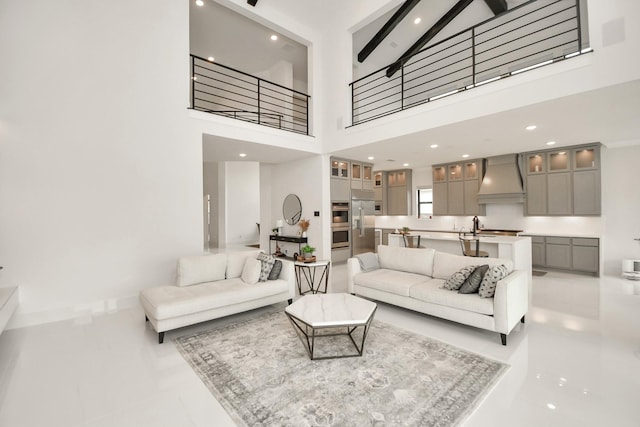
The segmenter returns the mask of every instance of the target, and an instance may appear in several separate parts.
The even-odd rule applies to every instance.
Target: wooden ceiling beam
[[[447,12],[422,36],[394,63],[388,68],[386,73],[387,77],[390,77],[398,71],[410,57],[417,53],[447,25],[467,7],[474,1],[472,0],[460,0]]]
[[[392,31],[412,9],[414,7],[421,1],[419,0],[406,0],[402,5],[365,46],[358,54],[357,59],[361,64]]]
[[[498,15],[507,11],[507,5],[506,0],[484,0],[485,2],[489,7],[492,11],[494,15]]]

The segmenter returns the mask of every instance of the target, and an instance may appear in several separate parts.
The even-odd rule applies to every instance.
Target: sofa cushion
[[[245,261],[241,276],[242,281],[248,284],[255,284],[259,281],[261,274],[262,263],[260,260],[248,257]]]
[[[477,313],[488,315],[493,315],[493,299],[480,298],[478,294],[461,294],[442,288],[443,279],[431,279],[412,286],[410,292],[410,297],[423,301]]]
[[[443,285],[443,288],[456,291],[460,289],[463,284],[474,271],[478,267],[474,265],[470,265],[462,268],[456,272],[446,280]]]
[[[379,264],[382,269],[398,270],[399,271],[420,274],[427,276],[432,276],[433,272],[433,265],[435,250],[430,248],[408,248],[383,245],[379,245],[377,249]]]
[[[513,268],[513,262],[507,259],[493,258],[484,258],[468,257],[437,251],[434,256],[433,263],[433,272],[432,277],[446,280],[452,275],[463,267],[471,265],[486,264],[491,266],[504,264],[510,274]]]
[[[497,283],[502,279],[508,275],[506,267],[503,265],[498,265],[490,268],[484,276],[479,288],[478,293],[481,298],[493,298],[495,291]]]
[[[429,279],[428,277],[419,274],[381,268],[379,269],[357,274],[353,278],[354,284],[357,285],[374,289],[404,296],[409,296],[409,291],[412,286]],[[414,252],[418,249],[412,249]]]
[[[378,257],[375,253],[371,252],[359,254],[355,255],[355,257],[359,262],[360,267],[361,271],[365,272],[381,268],[380,267]]]
[[[261,286],[249,285],[243,282],[241,278],[235,278],[185,287],[171,286],[162,286],[145,289],[141,292],[140,297],[145,309],[153,318],[161,320],[237,304],[252,300],[264,298],[281,293],[289,291],[289,282],[282,280],[271,281]]]
[[[269,255],[261,251],[256,258],[261,262],[261,269],[259,279],[260,283],[261,282],[267,281],[270,273],[275,263],[276,259],[271,255]]]
[[[483,265],[475,268],[473,272],[464,282],[458,291],[462,294],[466,294],[477,293],[483,278],[489,268],[489,265]]]
[[[197,284],[221,280],[225,280],[225,275],[227,260],[227,253],[187,257],[183,257],[178,260],[177,271],[177,278],[176,282],[177,286],[189,286]]]
[[[282,270],[282,261],[278,260],[275,260],[273,267],[270,272],[268,278],[268,280],[277,280],[279,277]]]
[[[251,250],[249,251],[243,251],[229,252],[227,255],[226,279],[235,278],[240,278],[247,257],[256,258],[260,252],[259,250]]]

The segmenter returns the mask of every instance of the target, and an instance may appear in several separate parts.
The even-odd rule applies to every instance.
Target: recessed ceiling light
[[[554,141],[550,141],[545,144],[550,146],[556,144],[556,142]]]
[[[462,158],[468,158],[469,156],[469,154],[464,154],[463,153]]]
[[[535,130],[538,127],[535,125],[530,125],[525,128],[525,129],[529,131]]]
[[[438,144],[434,144],[430,145],[430,148],[437,148],[438,146]]]
[[[418,17],[414,19],[414,24],[416,24],[416,25],[420,23],[421,22],[421,18],[419,17]]]
[[[404,168],[405,167],[409,166],[409,163],[403,163]]]
[[[270,38],[273,42],[274,41],[278,40],[278,36],[274,34],[270,36]]]
[[[369,155],[368,160],[374,160],[375,159],[374,156],[370,156]]]
[[[214,57],[210,56],[209,58],[208,56],[208,61],[213,62],[214,62]]]
[[[240,153],[239,156],[244,158],[245,157],[248,155],[245,153]]]
[[[202,0],[196,0],[196,5],[202,7],[204,5],[204,1]]]
[[[555,405],[551,403],[547,403],[547,408],[551,410],[555,410],[556,408],[556,406]]]

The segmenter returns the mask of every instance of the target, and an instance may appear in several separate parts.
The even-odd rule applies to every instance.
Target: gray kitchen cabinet
[[[362,187],[365,190],[371,190],[374,188],[373,173],[372,168],[373,170],[373,165],[369,164],[363,164]]]
[[[348,180],[336,178],[330,178],[330,196],[332,201],[341,201],[346,202],[350,201],[351,197],[351,192],[350,181]]]
[[[446,182],[434,182],[433,187],[433,215],[447,215],[448,211],[448,186]]]
[[[555,268],[566,269],[572,269],[571,243],[571,239],[563,237],[546,237],[545,251],[546,253],[546,266]]]
[[[572,190],[572,176],[571,172],[562,172],[560,173],[551,173],[547,174],[547,211],[549,215],[573,215]]]
[[[572,238],[572,270],[594,273],[598,273],[599,269],[599,240],[591,238]]]
[[[542,151],[535,153],[525,153],[526,183],[526,202],[525,211],[528,216],[556,216],[565,215],[588,216],[601,214],[601,194],[600,149],[599,145],[592,144],[586,146]]]
[[[553,236],[531,236],[532,246],[532,263],[533,267],[546,268],[551,268],[584,273],[588,273],[599,276],[599,238],[585,238]]]
[[[352,189],[363,189],[362,183],[363,185],[362,176],[362,164],[360,163],[352,162],[351,165],[351,181],[350,179]]]
[[[483,175],[483,159],[477,159],[475,160],[470,160],[460,163],[455,163],[433,166],[433,211],[434,215],[456,215],[460,216],[469,215],[486,215],[486,210],[485,205],[478,204],[478,193]]]
[[[532,239],[532,266],[545,266],[546,264],[545,237],[534,236],[530,239]]]
[[[573,172],[573,209],[575,215],[601,215],[600,186],[600,170],[582,170]]]
[[[547,178],[546,174],[538,174],[536,175],[531,175],[527,177],[526,200],[526,206],[527,214],[532,216],[543,215],[547,215]]]
[[[464,181],[456,181],[448,183],[447,193],[448,205],[448,215],[459,215],[461,216],[465,214],[465,207],[464,203],[465,197],[464,185]]]
[[[411,194],[412,190],[411,177],[411,170],[386,171],[387,194],[386,203],[387,201],[386,211],[386,215],[399,215],[406,216],[412,214],[412,199]]]

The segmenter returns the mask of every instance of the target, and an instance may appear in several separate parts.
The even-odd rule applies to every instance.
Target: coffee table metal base
[[[318,360],[342,358],[355,357],[362,357],[365,341],[375,312],[375,308],[365,325],[354,325],[333,326],[320,328],[309,325],[287,312],[285,313],[293,325],[307,352],[311,360]],[[348,336],[356,350],[357,354],[349,354],[330,356],[322,356],[318,357],[314,354],[316,338],[332,337],[330,336]],[[361,340],[359,346],[353,335],[358,328],[363,328]],[[318,333],[324,329],[341,329],[346,327],[346,332],[324,333]]]

